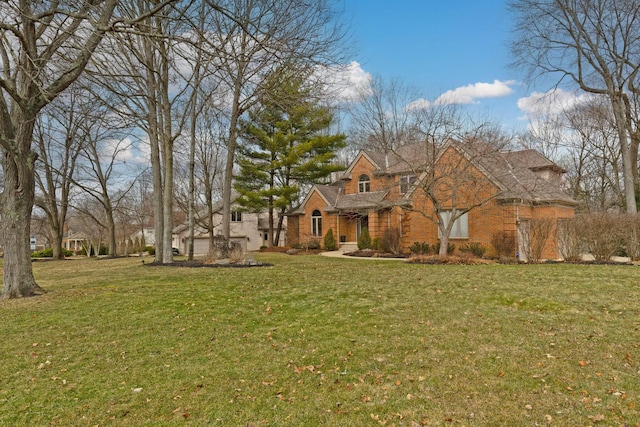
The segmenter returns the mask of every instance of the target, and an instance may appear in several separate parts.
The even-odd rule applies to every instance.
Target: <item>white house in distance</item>
[[[268,246],[268,212],[263,212],[257,213],[241,211],[239,206],[232,204],[230,235],[230,240],[239,243],[245,251],[256,251],[265,246]],[[194,256],[200,256],[208,254],[209,250],[209,236],[206,230],[196,225],[194,232]],[[174,228],[173,233],[173,247],[178,248],[181,254],[187,253],[187,248],[189,233],[188,224],[186,222]],[[222,202],[218,202],[214,207],[214,213],[213,220],[215,233],[220,235],[222,220]],[[286,227],[286,217],[283,228],[280,234],[280,245],[285,245]],[[278,217],[275,213],[274,226],[277,226]]]

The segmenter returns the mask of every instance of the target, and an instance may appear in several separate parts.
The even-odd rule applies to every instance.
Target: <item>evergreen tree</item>
[[[333,119],[331,111],[313,98],[311,90],[304,88],[304,78],[274,73],[271,84],[272,95],[248,113],[249,119],[241,122],[239,154],[239,173],[236,177],[234,186],[239,195],[237,202],[247,210],[258,211],[267,209],[269,213],[269,245],[279,242],[283,221],[283,215],[298,197],[301,185],[318,183],[334,172],[343,168],[332,164],[337,151],[345,146],[346,135],[340,134],[328,134],[328,129]],[[276,211],[280,214],[277,229],[274,225],[274,215]]]

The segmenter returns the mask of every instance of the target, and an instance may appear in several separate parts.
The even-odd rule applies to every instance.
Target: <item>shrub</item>
[[[586,251],[595,257],[595,259],[601,261],[608,261],[612,256],[616,256],[625,245],[623,236],[630,231],[624,229],[624,224],[623,215],[603,213],[576,216],[578,237],[583,244]]]
[[[358,249],[362,250],[367,249],[371,249],[372,243],[370,235],[367,227],[366,227],[361,230],[361,232],[357,242]]]
[[[334,251],[338,249],[338,246],[332,230],[333,229],[329,229],[324,238],[324,249],[328,251]]]
[[[521,234],[522,239],[521,246],[522,253],[520,254],[521,258],[531,263],[536,263],[541,262],[545,246],[551,235],[554,225],[553,219],[549,218],[534,218],[526,220],[522,220],[521,228],[524,230]]]
[[[501,231],[492,234],[491,243],[497,253],[499,257],[513,257],[515,253],[516,242],[514,233],[512,232]]]
[[[627,231],[622,234],[622,244],[624,245],[624,249],[627,255],[634,261],[640,259],[640,215],[636,214],[635,215],[627,214],[622,216],[620,223],[622,229]]]
[[[386,253],[399,254],[401,251],[401,238],[400,231],[396,228],[385,229],[381,242],[381,250]]]
[[[307,250],[311,250],[320,249],[321,245],[320,244],[320,240],[318,239],[309,239],[303,246],[303,248]]]
[[[412,254],[417,255],[427,255],[431,253],[432,253],[432,248],[430,244],[426,242],[414,242],[409,248]]]
[[[472,242],[462,245],[459,249],[460,252],[472,254],[474,256],[480,258],[484,257],[487,250],[487,248],[479,242]]]
[[[145,246],[143,250],[143,252],[148,252],[149,255],[154,256],[155,254],[155,247],[153,246]]]
[[[371,248],[372,250],[377,251],[382,251],[382,242],[380,238],[378,237],[376,237],[372,239]]]
[[[36,258],[49,258],[53,257],[53,248],[47,248],[40,251],[32,252],[31,257]],[[62,248],[61,251],[62,255],[66,257],[67,256],[73,256],[75,252]]]
[[[563,219],[558,222],[557,236],[559,249],[560,254],[565,261],[577,261],[581,260],[581,244],[578,233],[576,217],[571,219]]]

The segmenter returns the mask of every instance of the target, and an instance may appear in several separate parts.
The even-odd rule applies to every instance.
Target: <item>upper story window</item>
[[[359,193],[363,193],[370,192],[370,180],[368,175],[364,174],[363,174],[359,176],[358,185],[358,191]]]
[[[410,190],[411,186],[415,183],[417,179],[416,175],[405,175],[400,177],[400,193],[403,194],[407,193]]]
[[[231,222],[242,222],[242,212],[238,211],[232,211],[231,214]]]

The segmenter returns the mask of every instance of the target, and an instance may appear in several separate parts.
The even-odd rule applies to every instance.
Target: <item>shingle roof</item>
[[[489,149],[473,157],[473,161],[483,170],[494,183],[500,187],[501,192],[497,199],[502,200],[519,200],[538,203],[561,203],[575,205],[576,201],[563,191],[560,181],[560,175],[566,171],[535,150],[526,150],[510,152],[501,152],[493,149]],[[551,171],[551,176],[556,177],[555,181],[547,179],[539,172],[544,170]],[[467,145],[458,145],[464,150],[475,149]]]
[[[520,200],[535,203],[557,203],[576,205],[576,201],[564,192],[560,183],[560,175],[566,171],[535,150],[525,150],[501,153],[488,144],[476,141],[462,143],[452,140],[447,143],[463,153],[500,189],[499,200],[507,201]],[[376,174],[401,175],[425,170],[426,165],[432,163],[435,156],[433,145],[425,143],[403,145],[393,152],[386,153],[366,150],[361,153],[373,162]],[[351,194],[344,194],[344,183],[339,181],[331,185],[317,185],[313,187],[327,202],[326,211],[353,211],[382,208],[391,206],[395,203],[387,199],[390,190]],[[289,214],[304,214],[302,205]],[[348,179],[353,164],[340,179]],[[556,179],[545,179],[544,171],[550,172],[549,176]],[[396,203],[408,203],[407,196]]]
[[[385,200],[385,198],[389,192],[388,190],[384,191],[379,191],[363,193],[347,194],[341,194],[334,207],[339,210],[349,210],[353,211],[366,209],[387,207],[391,205],[391,202]]]

